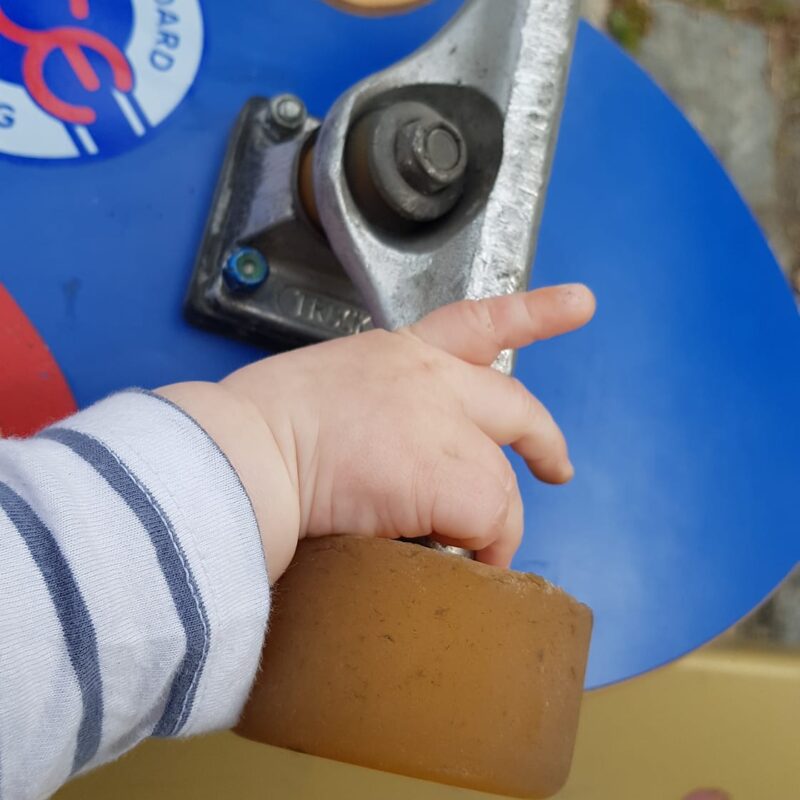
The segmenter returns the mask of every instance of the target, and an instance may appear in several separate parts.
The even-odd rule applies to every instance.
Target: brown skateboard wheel
[[[430,2],[430,0],[325,0],[331,5],[358,14],[365,14],[370,15],[394,13],[408,11]]]
[[[408,543],[347,537],[335,537],[301,542],[294,562],[274,590],[274,607],[259,677],[238,730],[243,736],[275,746],[381,770],[487,792],[527,798],[544,798],[556,793],[566,781],[573,752],[592,623],[591,611],[539,577],[503,570]]]

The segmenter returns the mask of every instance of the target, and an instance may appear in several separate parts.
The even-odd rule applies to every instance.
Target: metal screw
[[[463,179],[467,165],[467,146],[462,134],[451,124],[442,119],[428,124],[420,120],[414,122],[406,126],[399,132],[396,151],[397,166],[404,178],[416,189],[427,195],[434,195],[458,183]]]
[[[261,253],[253,248],[248,247],[235,250],[228,258],[223,268],[223,277],[229,289],[235,292],[252,292],[264,283],[269,276],[269,265]]]
[[[283,94],[272,99],[270,103],[270,117],[268,123],[273,132],[280,138],[288,138],[301,131],[307,119],[308,113],[305,105],[301,99],[294,95],[288,94]]]

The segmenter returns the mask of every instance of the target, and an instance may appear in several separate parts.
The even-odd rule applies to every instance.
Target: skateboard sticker
[[[203,20],[199,0],[38,0],[0,0],[0,154],[34,160],[90,160],[125,152],[148,138],[178,107],[195,81],[202,57],[204,37]]]

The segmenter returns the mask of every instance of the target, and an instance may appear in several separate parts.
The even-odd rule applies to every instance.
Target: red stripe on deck
[[[49,424],[74,413],[76,405],[66,381],[47,346],[26,316],[7,291],[0,284],[0,437],[22,437],[31,435]]]

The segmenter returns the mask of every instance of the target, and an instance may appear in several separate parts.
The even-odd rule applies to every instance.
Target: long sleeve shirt
[[[110,398],[29,440],[0,440],[0,799],[31,800],[48,797],[71,777],[114,759],[147,737],[185,736],[228,727],[236,722],[257,671],[269,610],[268,578],[258,526],[245,490],[223,453],[195,422],[169,402],[145,392],[127,392]]]

